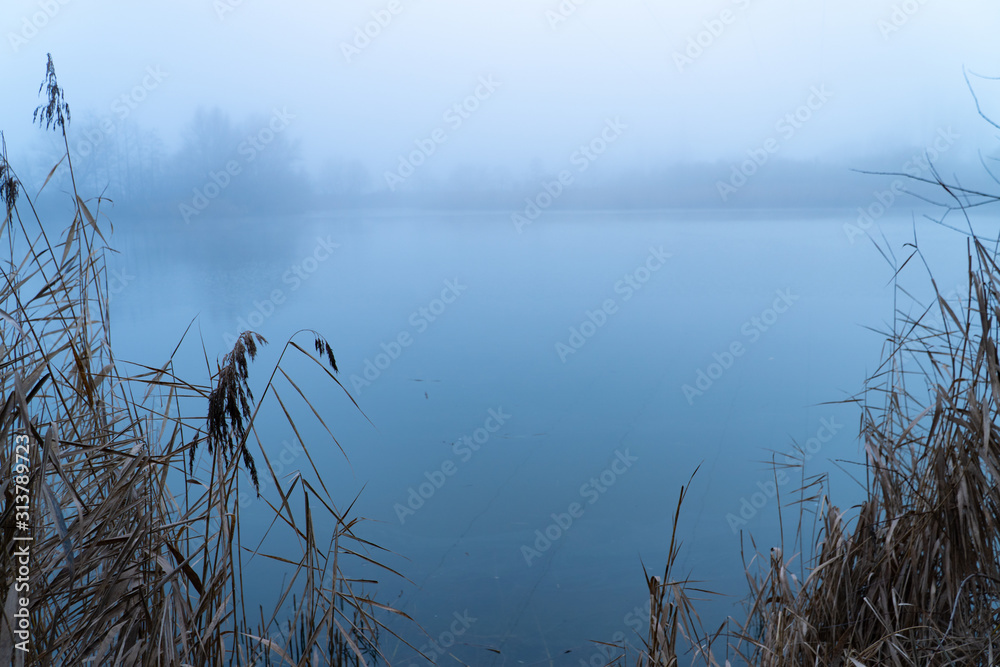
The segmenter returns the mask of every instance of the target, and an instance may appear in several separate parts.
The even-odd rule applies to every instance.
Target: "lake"
[[[197,221],[115,219],[117,255],[108,256],[112,322],[117,357],[160,367],[194,317],[196,322],[177,358],[181,376],[207,381],[201,340],[210,360],[222,357],[237,332],[247,325],[271,341],[250,371],[254,388],[265,382],[284,342],[296,331],[311,327],[326,336],[335,351],[341,379],[372,423],[334,386],[301,363],[294,367],[350,458],[350,464],[302,409],[303,434],[339,508],[346,508],[360,492],[352,514],[370,519],[357,532],[394,553],[377,556],[411,581],[381,574],[377,597],[413,616],[436,644],[396,623],[429,656],[449,651],[469,665],[605,664],[604,652],[590,642],[645,637],[648,596],[642,568],[662,575],[678,493],[696,470],[680,518],[681,553],[674,576],[694,578],[723,596],[707,597],[700,610],[712,629],[730,614],[739,617],[746,586],[740,548],[750,532],[763,552],[779,540],[776,493],[792,499],[802,472],[775,477],[767,461],[800,447],[808,453],[805,475],[829,472],[835,504],[849,508],[861,493],[838,460],[860,461],[859,406],[847,403],[878,365],[894,308],[891,266],[868,239],[844,231],[857,215],[847,211],[770,211],[549,212],[518,230],[502,212],[347,212],[233,220],[200,215]],[[901,263],[915,226],[942,293],[964,284],[965,240],[958,234],[901,213],[874,226]],[[260,428],[283,462],[281,475],[309,468],[289,428],[275,419]],[[927,295],[923,265],[913,260],[902,275],[917,294]],[[411,654],[386,635],[384,645],[396,664],[409,664]],[[268,574],[260,560],[247,571]]]

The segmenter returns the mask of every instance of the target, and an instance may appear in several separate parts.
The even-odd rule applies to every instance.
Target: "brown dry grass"
[[[935,300],[923,308],[908,291],[896,283],[897,305],[883,363],[856,401],[862,408],[861,434],[865,455],[862,504],[846,512],[840,509],[825,495],[823,478],[805,480],[796,500],[801,514],[793,538],[765,553],[755,553],[746,567],[749,590],[747,614],[728,637],[727,653],[748,664],[764,667],[819,666],[860,666],[995,665],[1000,660],[1000,430],[995,422],[1000,405],[1000,270],[997,245],[976,235],[968,223],[967,297],[961,303],[948,300],[930,276]],[[672,545],[663,584],[650,582],[654,602],[647,650],[638,665],[677,665],[681,655],[692,664],[720,664],[710,646],[720,635],[705,640],[683,582],[668,578],[675,556]],[[956,197],[946,214],[967,214],[966,197],[937,179],[928,182]],[[819,506],[817,539],[808,540],[806,503]],[[915,240],[896,274],[913,259],[928,266]],[[793,563],[809,557],[804,581],[797,576]],[[662,590],[670,590],[672,599],[663,605]]]
[[[263,337],[244,332],[202,385],[174,376],[172,359],[125,375],[110,346],[99,199],[89,204],[73,190],[75,216],[57,241],[37,216],[4,152],[0,158],[0,196],[7,211],[2,229],[11,253],[0,284],[0,375],[1,529],[5,550],[0,566],[0,665],[252,665],[370,664],[379,654],[383,612],[398,614],[366,595],[345,569],[345,558],[375,561],[378,548],[355,535],[358,520],[338,509],[300,439],[317,486],[304,475],[281,481],[253,425],[264,400],[275,400],[295,432],[296,403],[322,426],[339,448],[331,430],[283,366],[287,355],[303,355],[339,386],[332,349],[323,336],[310,332],[316,355],[289,339],[255,400],[249,371]],[[727,639],[732,653],[752,665],[991,665],[1000,649],[1000,489],[1000,432],[994,424],[1000,398],[1000,275],[996,249],[970,234],[968,250],[968,297],[964,304],[949,303],[934,286],[936,302],[916,316],[897,310],[886,359],[862,398],[866,501],[850,512],[841,511],[811,482],[798,500],[820,502],[819,535],[804,581],[793,573],[786,543],[752,558],[746,569],[750,590],[747,616]],[[682,487],[663,576],[645,575],[651,602],[650,632],[638,666],[722,665],[713,651],[724,629],[705,633],[695,609],[694,582],[674,578]],[[241,534],[240,483],[256,486],[263,474],[277,496],[258,500],[254,512],[266,511],[301,553],[293,559],[245,547]],[[242,568],[250,557],[269,559],[289,573],[272,612],[246,608]],[[31,535],[31,639],[28,653],[17,651],[14,536]],[[35,113],[40,125],[63,133],[66,155],[55,168],[73,169],[66,137],[69,111],[49,60],[44,85],[47,102]],[[16,433],[30,434],[29,531],[18,526],[15,439]],[[180,410],[194,399],[206,407],[206,416],[188,416]],[[319,543],[316,525],[335,525],[330,542]],[[952,196],[978,195],[933,181]],[[802,549],[803,520],[789,545]],[[940,324],[931,323],[931,308],[940,313]],[[182,478],[181,494],[167,484]]]
[[[998,317],[1000,310],[996,253],[974,236],[969,239],[968,298],[964,304],[948,303],[933,281],[936,303],[915,317],[900,311],[888,339],[891,348],[865,399],[862,432],[867,461],[866,500],[850,516],[822,498],[821,535],[808,579],[798,584],[779,550],[775,550],[761,577],[750,577],[753,600],[749,615],[761,631],[747,637],[749,662],[761,665],[993,665],[999,641],[1000,545],[1000,432],[994,422],[1000,396],[1000,365],[997,358]],[[942,325],[930,323],[931,308],[940,311]]]
[[[0,561],[0,665],[278,665],[371,664],[379,654],[378,639],[390,610],[366,594],[345,568],[345,560],[377,562],[378,548],[354,534],[358,520],[338,509],[310,457],[308,443],[299,440],[313,474],[279,479],[254,425],[263,401],[277,402],[294,433],[299,412],[318,422],[338,446],[331,430],[286,370],[287,357],[304,355],[341,389],[331,347],[320,334],[301,332],[286,343],[255,401],[248,372],[262,338],[246,331],[203,385],[174,376],[173,359],[126,374],[110,346],[100,199],[88,203],[73,190],[75,215],[58,240],[40,219],[4,153],[0,161],[0,193],[7,207],[2,231],[11,254],[0,282],[0,395],[4,402],[0,422],[3,557]],[[257,486],[260,473],[276,493],[253,501],[252,513],[269,515],[272,528],[286,545],[297,545],[299,556],[291,558],[248,548],[241,537],[240,484]],[[243,568],[250,558],[268,559],[286,573],[273,611],[247,608]],[[62,134],[67,153],[54,169],[72,169],[67,136],[69,112],[49,58],[44,85],[46,103],[36,113],[37,122]],[[30,591],[16,593],[15,536],[31,536]],[[30,599],[30,638],[26,652],[16,649],[16,612],[20,595]],[[29,479],[16,480],[15,434],[30,435]],[[30,507],[27,529],[17,523],[17,485],[24,480]],[[207,417],[182,412],[194,402],[207,407]],[[316,526],[334,527],[328,543],[318,539]],[[309,335],[318,354],[314,355],[295,341]]]

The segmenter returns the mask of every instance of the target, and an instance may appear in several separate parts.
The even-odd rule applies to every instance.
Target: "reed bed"
[[[887,358],[865,395],[861,434],[867,459],[865,501],[849,515],[821,496],[821,533],[810,575],[799,585],[779,550],[774,550],[761,578],[750,578],[753,597],[750,615],[761,630],[754,636],[745,635],[750,663],[771,666],[814,664],[847,665],[995,665],[1000,639],[1000,559],[998,553],[1000,530],[1000,432],[994,422],[1000,396],[1000,364],[997,357],[998,316],[1000,312],[996,247],[973,235],[969,238],[968,296],[964,303],[950,304],[933,283],[935,303],[915,316],[898,311]],[[940,313],[940,324],[934,324],[933,309]]]
[[[749,590],[745,619],[732,621],[738,630],[706,636],[688,598],[688,582],[669,579],[675,557],[673,541],[664,578],[649,582],[653,600],[650,637],[636,665],[720,664],[720,637],[725,637],[725,653],[744,664],[766,667],[823,666],[996,665],[1000,661],[1000,430],[995,423],[1000,401],[1000,271],[997,242],[979,236],[967,225],[967,297],[957,302],[946,299],[930,275],[933,303],[922,307],[904,286],[896,284],[897,305],[882,364],[853,401],[862,407],[860,435],[864,448],[863,503],[843,511],[827,496],[823,477],[806,479],[793,502],[799,506],[799,521],[791,540],[744,560]],[[899,266],[925,259],[914,239],[908,256]],[[803,557],[808,562],[803,580],[796,573]],[[959,204],[945,213],[967,213]],[[939,179],[928,183],[948,189]]]
[[[0,563],[0,665],[274,665],[369,665],[385,659],[378,647],[394,611],[364,591],[371,582],[350,577],[348,561],[378,565],[379,548],[356,534],[359,520],[338,507],[315,466],[296,419],[312,419],[338,448],[332,429],[286,369],[293,357],[306,359],[353,402],[339,381],[333,349],[321,334],[304,330],[285,342],[263,385],[252,382],[251,369],[264,338],[246,331],[213,367],[205,350],[207,380],[199,384],[175,375],[174,353],[161,365],[126,364],[114,358],[109,324],[101,198],[86,200],[77,193],[67,134],[71,117],[50,56],[35,119],[42,128],[60,133],[67,151],[48,177],[65,168],[73,184],[71,221],[57,237],[41,220],[2,148],[0,152],[0,197],[5,215],[0,232],[10,252],[0,283],[0,485],[4,555]],[[997,248],[969,231],[966,300],[954,304],[941,295],[932,277],[934,303],[915,312],[897,307],[884,362],[861,394],[865,501],[847,512],[830,502],[821,479],[803,480],[799,523],[790,542],[751,556],[745,567],[749,589],[746,615],[734,631],[704,631],[696,610],[699,583],[675,577],[681,507],[689,484],[680,491],[664,573],[645,576],[650,598],[649,630],[638,667],[731,664],[717,655],[724,640],[726,656],[759,666],[992,665],[1000,658],[1000,431],[993,423],[1000,399],[1000,269]],[[263,402],[274,401],[299,440],[311,472],[279,479],[255,425]],[[294,558],[246,545],[241,532],[241,488],[254,505],[298,552]],[[248,607],[244,567],[253,558],[269,560],[287,573],[272,610]],[[802,554],[809,504],[817,506],[818,536]],[[933,182],[958,200],[978,194]],[[807,574],[800,581],[791,562],[808,556]],[[275,494],[256,498],[262,476]],[[334,526],[328,539],[318,537],[317,526]],[[915,243],[906,262],[923,257]],[[27,642],[21,602],[27,601]],[[18,557],[29,544],[29,560]]]
[[[0,194],[6,215],[0,232],[10,252],[0,283],[0,397],[4,401],[0,429],[3,557],[0,561],[0,665],[368,665],[380,659],[378,640],[394,610],[377,602],[349,572],[349,561],[378,564],[379,548],[355,534],[359,519],[338,508],[315,467],[306,440],[298,439],[312,473],[279,479],[255,425],[263,401],[276,402],[298,438],[302,417],[315,420],[339,448],[332,431],[286,370],[292,357],[304,357],[352,402],[339,380],[332,348],[321,334],[304,330],[285,343],[264,384],[252,382],[250,370],[263,337],[246,331],[218,363],[204,350],[207,382],[195,382],[175,376],[174,355],[157,365],[126,364],[116,359],[110,343],[102,198],[85,200],[76,190],[68,137],[70,114],[50,56],[35,121],[60,134],[67,151],[48,177],[65,168],[71,177],[73,218],[59,236],[40,219],[4,151],[0,157]],[[244,581],[243,570],[250,558],[266,559],[286,573],[273,610],[248,607],[247,593],[261,584]],[[241,536],[242,512],[249,507],[258,518],[263,512],[285,545],[297,545],[297,557],[266,553],[256,540],[249,547]],[[22,600],[27,601],[27,642],[20,633]],[[256,497],[261,476],[275,492]],[[30,544],[30,559],[19,560],[17,548]],[[317,526],[331,534],[328,540],[318,537]]]

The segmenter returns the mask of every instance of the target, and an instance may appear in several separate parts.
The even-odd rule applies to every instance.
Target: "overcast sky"
[[[328,158],[360,158],[378,175],[438,129],[434,163],[441,170],[466,163],[495,164],[523,171],[537,157],[547,169],[567,163],[576,148],[600,135],[608,119],[618,119],[626,128],[605,160],[612,165],[640,165],[688,159],[735,159],[775,138],[784,157],[861,160],[892,148],[929,145],[939,128],[949,126],[993,136],[976,115],[961,69],[1000,77],[1000,4],[985,1],[895,0],[792,1],[536,0],[379,0],[343,3],[212,0],[130,3],[95,0],[6,0],[2,13],[5,92],[0,102],[0,124],[11,146],[26,133],[49,51],[75,117],[118,116],[128,107],[131,120],[156,129],[171,146],[198,105],[222,107],[237,121],[283,108],[295,116],[287,131],[301,140],[307,164],[316,165]],[[1000,112],[1000,82],[977,81],[984,105]],[[795,112],[807,120],[790,130],[779,121]],[[462,101],[476,110],[459,115],[446,113]],[[144,98],[123,107],[122,95]],[[374,37],[358,38],[366,28]]]

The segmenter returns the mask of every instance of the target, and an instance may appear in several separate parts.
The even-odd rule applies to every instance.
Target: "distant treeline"
[[[127,118],[74,119],[69,141],[76,174],[83,174],[82,191],[104,194],[122,212],[137,210],[160,217],[177,217],[191,223],[207,212],[214,216],[319,210],[379,208],[484,209],[509,212],[513,216],[535,217],[545,210],[696,208],[841,208],[864,211],[889,193],[898,207],[903,184],[898,177],[857,173],[854,168],[931,177],[930,165],[944,153],[927,156],[924,151],[899,151],[862,164],[790,160],[758,150],[733,161],[677,163],[623,169],[597,164],[583,175],[567,167],[548,170],[536,159],[519,174],[507,168],[485,163],[461,165],[442,178],[440,171],[415,167],[405,180],[391,179],[358,159],[331,157],[318,169],[308,170],[302,160],[299,139],[293,138],[294,114],[279,108],[238,123],[218,109],[200,109],[188,123],[177,148],[169,151],[156,131],[144,129]],[[53,165],[41,158],[32,161],[33,172],[25,179],[41,186]],[[60,170],[51,185],[69,191],[69,183],[59,183]]]

